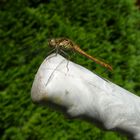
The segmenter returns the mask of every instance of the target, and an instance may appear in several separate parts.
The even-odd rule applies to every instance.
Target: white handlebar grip
[[[55,55],[53,54],[45,59],[41,65],[36,75],[32,86],[31,93],[31,97],[33,101],[39,103],[48,102],[48,101],[64,107],[65,107],[67,112],[70,116],[77,117],[84,116],[92,118],[94,120],[98,120],[103,124],[106,129],[110,130],[114,129],[124,131],[133,136],[134,140],[140,140],[140,99],[139,97],[111,82],[102,78],[86,69],[83,67],[65,59],[65,58],[59,55]]]

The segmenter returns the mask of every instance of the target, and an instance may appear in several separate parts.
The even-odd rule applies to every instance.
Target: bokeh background
[[[58,112],[45,106],[34,105],[31,100],[30,93],[33,80],[38,68],[49,52],[47,40],[50,38],[59,37],[68,37],[77,43],[84,50],[88,53],[98,58],[107,62],[113,66],[114,70],[113,72],[104,71],[105,69],[84,57],[76,53],[71,59],[73,61],[91,70],[134,93],[140,96],[140,11],[136,5],[136,1],[132,0],[69,0],[0,0],[0,139],[3,140],[126,140],[125,136],[118,133],[101,130],[93,124],[79,120],[71,120],[67,118],[60,112]]]

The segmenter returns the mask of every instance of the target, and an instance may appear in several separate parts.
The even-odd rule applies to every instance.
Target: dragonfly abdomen
[[[74,45],[74,49],[81,54],[90,59],[98,64],[99,64],[107,68],[112,71],[113,70],[111,66],[109,64],[105,63],[104,62],[99,60],[100,59],[97,59],[94,57],[88,54],[81,49],[80,48],[80,47],[76,45],[75,47]]]

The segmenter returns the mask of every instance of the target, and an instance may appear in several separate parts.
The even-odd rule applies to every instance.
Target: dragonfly
[[[112,66],[92,56],[88,54],[84,51],[76,44],[74,42],[67,38],[51,38],[53,39],[49,39],[48,44],[49,46],[54,48],[55,50],[56,48],[57,54],[59,50],[73,50],[77,52],[91,60],[98,64],[99,64],[104,67],[111,71],[113,70]]]

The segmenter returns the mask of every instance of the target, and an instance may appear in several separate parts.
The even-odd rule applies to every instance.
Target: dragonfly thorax
[[[66,49],[72,49],[74,45],[72,41],[68,39],[64,38],[57,38],[55,39],[50,39],[49,42],[49,46],[57,48]]]

